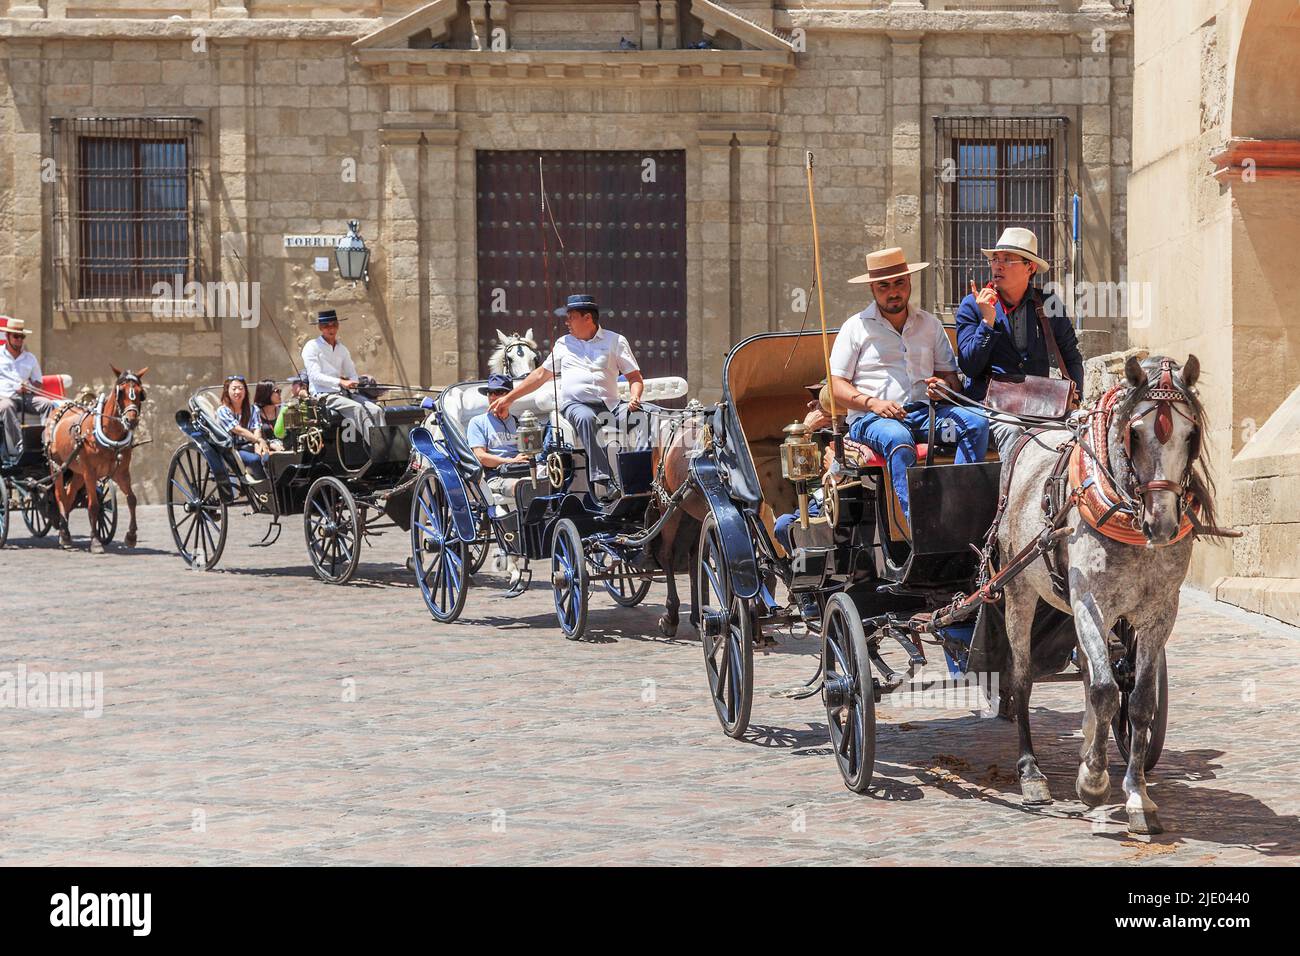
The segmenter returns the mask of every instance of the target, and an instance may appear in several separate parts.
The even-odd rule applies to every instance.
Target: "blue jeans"
[[[248,448],[238,448],[237,452],[252,477],[257,480],[262,480],[266,478],[263,460],[257,453]]]
[[[904,404],[905,416],[902,420],[884,418],[873,413],[867,413],[854,421],[849,429],[849,437],[870,447],[887,460],[889,473],[904,513],[910,523],[910,507],[906,470],[917,462],[915,444],[927,438],[929,405],[923,401]],[[988,421],[971,411],[951,405],[936,405],[936,440],[947,442],[949,437],[956,446],[956,462],[960,464],[982,461],[986,456],[989,440]]]
[[[776,539],[787,553],[793,552],[791,537],[791,529],[799,521],[799,511],[783,514],[775,519],[774,526],[774,535]],[[817,498],[810,495],[808,502],[808,512],[810,517],[820,516],[820,508]]]

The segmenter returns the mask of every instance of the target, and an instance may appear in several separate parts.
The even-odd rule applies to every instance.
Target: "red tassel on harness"
[[[1157,410],[1154,425],[1155,436],[1161,445],[1167,444],[1172,434],[1172,421],[1173,413],[1171,401],[1162,400],[1157,402]],[[1160,390],[1173,390],[1173,385],[1171,363],[1167,359],[1161,363]]]

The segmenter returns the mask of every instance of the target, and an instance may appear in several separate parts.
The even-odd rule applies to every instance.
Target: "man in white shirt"
[[[560,374],[560,412],[572,426],[588,457],[588,478],[598,499],[612,496],[608,450],[597,437],[601,429],[610,424],[627,426],[628,414],[640,411],[644,380],[625,336],[600,327],[598,304],[589,295],[570,295],[565,306],[556,310],[556,315],[565,317],[569,333],[557,341],[551,355],[508,393],[493,400],[489,412],[504,420],[513,401],[537,390]],[[617,383],[620,374],[626,377],[630,387],[630,401],[625,403],[619,399]]]
[[[875,301],[863,311],[849,318],[838,335],[831,356],[831,386],[837,408],[847,410],[850,438],[869,446],[888,461],[890,475],[905,515],[910,519],[910,504],[905,470],[916,463],[916,443],[926,437],[930,399],[936,406],[936,432],[945,442],[957,445],[957,463],[982,462],[987,452],[989,437],[987,420],[968,410],[949,404],[940,404],[940,383],[960,393],[957,360],[941,322],[931,313],[910,307],[911,274],[927,267],[928,263],[909,264],[902,249],[893,248],[867,254],[867,272],[850,280],[854,283],[870,283]]]
[[[381,406],[356,392],[359,376],[348,349],[338,340],[339,319],[334,309],[319,312],[316,320],[320,336],[305,343],[302,352],[302,360],[312,396],[324,396],[326,406],[337,411],[349,422],[360,439],[367,442],[371,427],[384,424],[383,410]]]
[[[21,414],[25,412],[38,416],[33,424],[42,422],[46,413],[56,403],[35,393],[42,383],[42,374],[36,357],[25,349],[26,329],[22,319],[9,318],[5,327],[5,343],[0,348],[0,424],[3,430],[3,456],[10,461],[16,460],[23,451]]]

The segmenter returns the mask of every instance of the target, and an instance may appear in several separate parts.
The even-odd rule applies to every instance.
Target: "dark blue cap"
[[[486,385],[479,388],[480,394],[487,394],[497,391],[509,391],[513,389],[513,380],[506,374],[497,373],[491,375],[488,379]]]
[[[559,317],[565,317],[568,311],[576,310],[596,312],[598,315],[599,309],[596,301],[592,296],[585,294],[568,295],[566,305],[555,310],[555,315]]]

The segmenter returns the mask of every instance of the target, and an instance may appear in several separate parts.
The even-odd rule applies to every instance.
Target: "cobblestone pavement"
[[[814,671],[816,644],[784,637],[778,651],[759,658],[751,736],[741,743],[722,736],[707,698],[699,644],[655,637],[660,584],[643,607],[624,611],[603,595],[594,599],[587,642],[566,642],[554,625],[549,589],[543,585],[508,603],[499,576],[480,576],[460,624],[436,626],[403,568],[405,536],[395,530],[378,540],[351,586],[329,587],[312,577],[296,521],[270,549],[254,549],[265,519],[236,516],[220,572],[190,573],[174,555],[163,509],[144,507],[137,553],[63,554],[50,538],[33,543],[19,523],[0,559],[4,587],[0,671],[103,671],[104,708],[99,720],[68,711],[0,709],[0,862],[57,864],[712,863],[1240,864],[1294,862],[1300,855],[1296,687],[1300,684],[1300,640],[1294,628],[1225,608],[1189,591],[1168,653],[1172,705],[1167,745],[1151,789],[1169,833],[1146,840],[1124,832],[1119,760],[1112,745],[1112,806],[1089,815],[1072,794],[1082,706],[1078,685],[1041,685],[1032,700],[1039,755],[1058,802],[1048,808],[1023,808],[1014,784],[1015,726],[962,711],[881,710],[875,787],[860,797],[843,788],[828,746],[822,705],[782,696]]]

